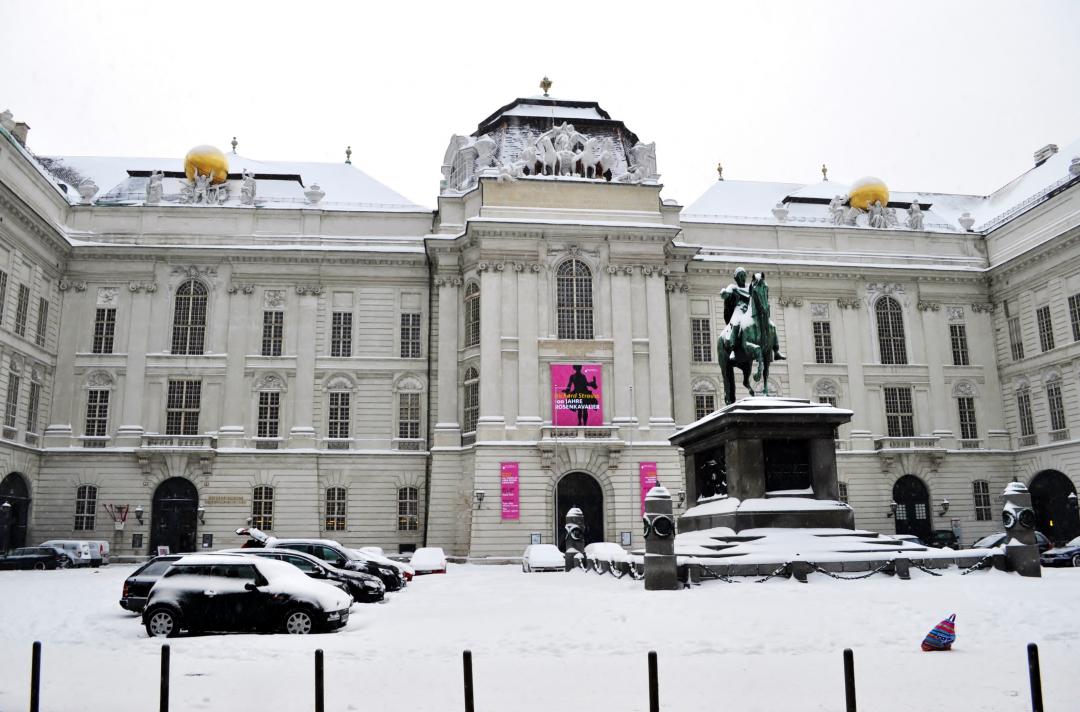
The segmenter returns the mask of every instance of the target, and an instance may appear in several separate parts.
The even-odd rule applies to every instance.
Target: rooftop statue
[[[917,198],[915,198],[908,209],[908,217],[905,225],[910,229],[915,230],[924,230],[924,216]]]
[[[768,376],[770,363],[774,360],[783,360],[787,358],[780,352],[775,324],[771,321],[768,300],[768,287],[762,272],[755,273],[748,288],[746,284],[747,271],[739,266],[734,275],[735,282],[720,291],[725,303],[724,313],[726,325],[718,339],[717,351],[724,378],[725,404],[735,403],[734,368],[738,367],[743,373],[743,384],[751,396],[756,395],[749,379],[751,367],[756,366],[753,375],[754,383],[761,382],[763,395],[768,395]]]

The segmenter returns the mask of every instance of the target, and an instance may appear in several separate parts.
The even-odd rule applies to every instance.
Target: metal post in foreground
[[[465,701],[465,712],[474,712],[473,685],[472,660],[471,651],[465,650],[463,653],[464,693]]]
[[[654,651],[649,651],[648,656],[649,696],[649,708],[650,712],[659,712],[658,687],[657,653]]]
[[[32,660],[31,679],[30,702],[30,712],[39,712],[40,699],[41,659],[42,642],[38,641],[34,641],[32,648]]]
[[[1030,685],[1031,690],[1032,712],[1043,712],[1043,704],[1041,684],[1041,678],[1039,658],[1037,645],[1033,643],[1029,643],[1027,647]]]
[[[846,702],[846,712],[856,712],[856,697],[854,671],[853,652],[850,648],[843,651]]]
[[[160,712],[168,712],[169,708],[169,686],[170,664],[170,646],[163,643],[161,651],[160,682],[160,697],[159,708]]]
[[[324,658],[322,649],[315,650],[315,712],[324,712]]]

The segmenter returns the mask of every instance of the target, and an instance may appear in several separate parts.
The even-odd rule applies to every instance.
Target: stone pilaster
[[[316,432],[313,423],[314,385],[315,376],[316,332],[316,323],[318,308],[318,291],[307,288],[298,291],[297,327],[298,331],[298,343],[309,345],[297,353],[293,401],[295,405],[293,409],[293,425],[290,431],[290,447],[315,447]]]
[[[489,263],[480,263],[481,278],[480,289],[481,316],[480,355],[480,410],[477,429],[477,440],[503,439],[502,387],[501,320],[501,272],[496,272]]]
[[[435,447],[460,446],[460,422],[458,356],[459,317],[462,279],[456,276],[437,276],[434,281],[438,292],[438,329],[439,335],[437,368],[438,372],[438,407],[434,435]]]
[[[671,384],[669,358],[669,340],[667,296],[663,276],[658,271],[646,275],[646,290],[649,348],[649,388],[650,400],[649,422],[651,428],[661,427],[674,428],[671,405]]]
[[[538,323],[539,317],[537,305],[540,300],[537,275],[540,269],[540,264],[524,264],[517,277],[518,283],[518,301],[517,305],[518,321],[518,408],[517,423],[519,428],[524,427],[538,428],[542,422],[540,414],[539,385],[540,381],[538,347]]]
[[[691,342],[689,289],[684,276],[683,278],[668,278],[668,311],[671,333],[671,347],[672,381],[674,404],[674,416],[677,423],[683,425],[693,422],[695,413],[690,372],[691,358]]]
[[[614,270],[610,281],[611,289],[614,354],[614,413],[612,419],[613,424],[634,424],[634,415],[631,411],[630,387],[634,384],[633,344],[630,285],[631,279],[629,267],[613,266],[609,270]]]

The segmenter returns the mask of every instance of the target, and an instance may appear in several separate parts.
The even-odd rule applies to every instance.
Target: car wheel
[[[44,562],[39,561],[34,563],[34,569],[42,571],[46,569],[46,565],[45,562]]]
[[[72,568],[73,564],[71,559],[65,556],[66,557],[61,557],[60,562],[60,568],[67,569]]]
[[[284,631],[289,634],[308,634],[312,632],[314,627],[314,622],[311,614],[304,610],[300,609],[296,609],[289,612],[286,616],[284,622]]]
[[[180,623],[176,614],[172,611],[166,608],[161,608],[153,610],[146,619],[145,625],[147,632],[150,637],[174,637],[179,634],[180,627]]]
[[[1080,554],[1075,554],[1072,558],[1071,563],[1072,561],[1072,566],[1075,567],[1080,568]]]

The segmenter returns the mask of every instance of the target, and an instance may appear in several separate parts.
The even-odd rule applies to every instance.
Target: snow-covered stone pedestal
[[[1004,560],[999,559],[995,561],[995,567],[1015,571],[1023,576],[1041,577],[1041,567],[1040,556],[1035,535],[1036,518],[1032,505],[1031,495],[1026,486],[1018,482],[1011,482],[1006,488],[1003,494],[1004,501],[1002,517],[1006,532],[1010,538],[1004,548],[1005,552]]]

